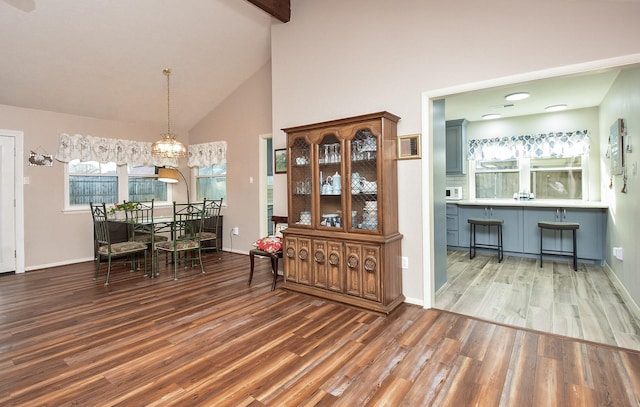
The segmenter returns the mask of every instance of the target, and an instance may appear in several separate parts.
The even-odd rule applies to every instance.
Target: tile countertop
[[[555,208],[559,207],[566,208],[600,208],[604,209],[608,208],[608,204],[602,202],[594,201],[568,200],[551,200],[547,199],[535,200],[495,199],[477,199],[475,200],[469,200],[447,201],[446,204],[454,204],[468,206],[499,206],[522,207],[551,207]]]

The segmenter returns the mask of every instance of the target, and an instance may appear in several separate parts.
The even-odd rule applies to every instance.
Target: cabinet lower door
[[[380,248],[377,246],[347,243],[345,252],[346,260],[346,293],[352,295],[376,301],[381,301],[380,262]]]
[[[343,292],[343,274],[341,271],[343,268],[343,244],[339,242],[320,240],[314,240],[312,244],[313,248],[313,286],[339,292]]]
[[[311,243],[310,239],[304,238],[299,238],[289,237],[285,239],[285,268],[287,271],[287,280],[303,284],[311,285]]]

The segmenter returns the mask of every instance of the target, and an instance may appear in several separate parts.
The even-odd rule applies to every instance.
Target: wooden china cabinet
[[[401,263],[401,235],[398,230],[397,179],[397,134],[396,127],[399,117],[387,112],[366,115],[283,129],[287,134],[288,213],[289,227],[284,232],[285,288],[365,308],[387,314],[403,302]]]

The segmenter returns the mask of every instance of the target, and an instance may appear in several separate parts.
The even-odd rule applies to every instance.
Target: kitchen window
[[[472,161],[472,179],[474,184],[475,198],[480,199],[506,199],[513,198],[515,194],[532,194],[537,199],[568,199],[577,200],[586,199],[585,193],[587,177],[583,177],[588,160],[583,160],[581,155],[576,157],[532,158],[523,158],[516,160],[488,160]]]
[[[588,199],[588,161],[589,139],[587,130],[565,132],[484,139],[473,139],[469,141],[469,157],[471,173],[469,180],[472,198],[501,199],[527,197],[533,196],[537,199],[566,199],[577,200]]]

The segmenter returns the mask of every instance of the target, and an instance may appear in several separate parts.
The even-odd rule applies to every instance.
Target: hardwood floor
[[[602,267],[578,263],[578,271],[573,270],[570,263],[565,261],[544,261],[542,269],[535,259],[506,256],[501,264],[497,262],[497,255],[481,254],[470,261],[468,252],[448,251],[448,281],[436,295],[436,308],[447,310],[496,322],[548,332],[631,349],[640,350],[640,321],[624,301]]]
[[[174,282],[168,269],[153,281],[119,264],[113,269],[110,286],[92,280],[92,262],[0,277],[0,405],[43,406],[228,406],[375,406],[637,406],[640,401],[640,353],[486,322],[449,312],[403,304],[388,317],[285,290],[270,291],[271,279],[269,260],[257,260],[253,284],[248,287],[249,257],[225,252],[219,263],[214,253],[206,257],[204,276],[195,269],[180,270],[180,280]]]

